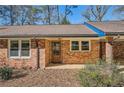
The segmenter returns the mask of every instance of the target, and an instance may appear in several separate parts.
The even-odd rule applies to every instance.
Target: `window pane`
[[[61,52],[60,48],[61,50],[60,46],[60,42],[52,42],[53,54],[56,55],[60,55],[60,50]]]
[[[89,50],[89,42],[87,41],[82,41],[81,44],[81,49],[84,50]]]
[[[79,50],[79,42],[77,41],[72,41],[72,42],[71,46],[72,44],[71,49],[74,50]]]
[[[18,51],[19,53],[18,49],[19,50],[18,40],[13,40],[11,41],[10,42],[10,56],[19,56],[18,53],[19,55]]]
[[[29,44],[29,40],[22,40],[21,45],[21,56],[29,56],[29,49],[30,51]]]

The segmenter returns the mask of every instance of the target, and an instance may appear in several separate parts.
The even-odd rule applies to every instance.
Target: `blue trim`
[[[85,22],[84,21],[84,25],[85,25],[92,30],[97,33],[99,37],[106,36],[106,35],[103,31],[96,27],[92,25]]]

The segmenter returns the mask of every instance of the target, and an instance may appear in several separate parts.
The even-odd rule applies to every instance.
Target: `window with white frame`
[[[9,56],[12,57],[29,57],[30,55],[30,44],[29,40],[10,40],[10,48],[9,52],[10,50]]]
[[[89,41],[71,41],[71,51],[76,51],[74,50],[79,51],[89,51],[90,50],[90,46]]]
[[[17,40],[14,40],[10,41],[10,56],[15,56],[15,57],[19,56],[19,41]]]
[[[81,50],[89,50],[89,41],[81,41]]]
[[[71,50],[79,50],[79,41],[72,41],[71,44]]]
[[[29,44],[29,40],[22,40],[21,45],[21,56],[29,56],[30,48]]]

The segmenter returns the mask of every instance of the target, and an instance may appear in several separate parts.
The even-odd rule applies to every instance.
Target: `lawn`
[[[0,83],[0,87],[76,87],[80,86],[80,81],[79,83],[78,77],[79,69],[54,69],[40,70],[40,69],[36,71],[20,70],[15,70],[13,75],[12,79],[6,81],[2,81],[1,79]]]

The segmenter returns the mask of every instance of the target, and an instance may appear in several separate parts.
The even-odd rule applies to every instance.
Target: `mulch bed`
[[[78,77],[79,69],[54,69],[40,70],[40,69],[36,71],[20,70],[18,70],[14,71],[14,73],[12,79],[5,81],[0,81],[0,87],[80,87],[80,83],[78,79]]]

